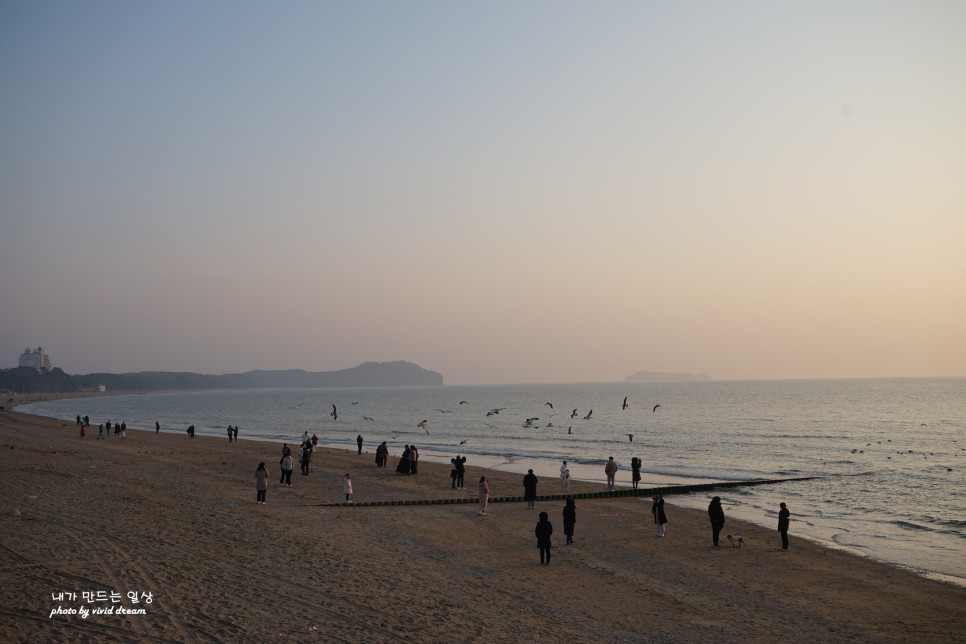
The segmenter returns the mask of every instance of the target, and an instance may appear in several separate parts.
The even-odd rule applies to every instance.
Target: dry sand
[[[0,465],[4,482],[0,521],[0,641],[42,642],[162,641],[386,641],[404,637],[416,641],[701,641],[792,641],[943,642],[966,641],[966,589],[919,577],[910,572],[794,538],[794,515],[790,552],[779,552],[776,531],[729,520],[726,532],[739,531],[747,540],[743,548],[711,549],[707,514],[668,505],[668,535],[655,538],[649,504],[629,497],[577,501],[576,544],[564,546],[560,501],[538,501],[536,512],[521,502],[491,504],[488,516],[478,517],[476,504],[332,506],[342,500],[342,475],[352,472],[356,502],[474,497],[481,470],[468,461],[466,491],[451,490],[448,466],[422,463],[418,476],[399,476],[374,466],[373,455],[335,450],[317,452],[309,477],[294,473],[292,489],[277,486],[281,445],[129,430],[127,439],[96,440],[96,426],[82,441],[74,424],[3,411],[0,415]],[[548,511],[555,528],[552,565],[541,567],[533,531],[539,511]],[[522,476],[488,470],[494,497],[522,495]],[[51,610],[111,607],[145,610],[142,615],[50,615]],[[272,474],[266,505],[255,504],[254,470],[264,460]],[[84,591],[121,592],[122,602],[86,602]],[[153,593],[153,602],[134,605],[126,593]],[[559,492],[557,481],[540,481],[540,495]],[[571,492],[599,490],[597,485],[574,482]],[[76,593],[76,599],[53,600],[52,593]]]

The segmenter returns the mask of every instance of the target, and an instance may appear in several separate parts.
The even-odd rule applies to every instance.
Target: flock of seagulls
[[[586,414],[580,417],[578,413],[578,408],[574,408],[570,415],[571,420],[581,418],[586,421],[591,421],[594,409],[590,409]],[[532,429],[540,427],[535,424],[541,418],[537,416],[526,417],[522,425],[523,428]],[[424,419],[416,423],[416,428],[422,430],[429,436],[429,419]],[[507,409],[506,407],[496,407],[488,410],[485,414],[487,418],[498,415]],[[332,404],[329,415],[334,421],[338,419],[338,412],[336,404]],[[303,405],[303,401],[287,408],[299,414]],[[621,406],[622,411],[629,408],[628,397],[624,397]],[[451,414],[452,410],[437,408],[436,411],[442,414]],[[496,430],[499,426],[489,423],[483,423],[487,428]],[[368,422],[374,422],[373,418],[364,414],[361,419]],[[551,410],[555,407],[552,402],[548,401],[543,404]],[[470,405],[468,400],[460,400],[458,405]],[[629,442],[633,442],[634,434],[627,433]],[[568,435],[573,435],[573,424],[567,430]],[[661,405],[656,403],[651,410],[655,412]],[[555,426],[549,421],[545,427],[550,428]],[[463,440],[458,443],[462,445],[467,444],[468,440]],[[351,405],[358,405],[358,401],[353,401]],[[391,439],[396,439],[398,435],[391,435]],[[551,419],[555,414],[551,412],[549,415]]]

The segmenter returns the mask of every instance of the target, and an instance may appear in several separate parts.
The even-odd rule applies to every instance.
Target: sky
[[[443,374],[445,384],[616,382],[639,370],[705,374],[724,380],[966,376],[966,4],[960,1],[738,2],[685,1],[304,2],[0,1],[0,368],[14,367],[24,348],[41,346],[69,374],[158,370],[220,374],[259,369],[338,370],[369,361],[407,360]]]

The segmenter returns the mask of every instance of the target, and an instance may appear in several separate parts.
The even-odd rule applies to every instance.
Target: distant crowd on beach
[[[291,478],[297,458],[302,476],[310,476],[313,453],[320,442],[317,435],[310,435],[305,431],[297,448],[297,456],[286,442],[282,445],[279,463],[281,472],[278,486],[292,487]],[[534,531],[542,565],[549,565],[551,559],[553,526],[546,512],[541,512]],[[726,520],[719,496],[713,496],[708,507],[712,547],[719,548]],[[406,444],[394,471],[395,475],[418,475],[419,450],[415,445]],[[668,520],[663,496],[659,494],[652,497],[651,513],[656,537],[666,537]],[[576,503],[573,496],[568,496],[562,514],[566,545],[573,545],[576,520]],[[451,489],[465,490],[466,457],[462,455],[457,455],[450,460]],[[532,469],[522,479],[523,499],[529,509],[535,509],[539,497],[537,491],[539,481]],[[269,481],[269,472],[264,462],[260,462],[255,470],[256,492],[256,504],[265,504]],[[777,527],[781,541],[780,551],[787,551],[789,547],[788,534],[791,514],[783,501],[779,506]],[[98,425],[97,440],[104,440],[112,434],[121,439],[126,439],[126,423],[108,420]],[[484,474],[476,484],[479,503],[477,515],[488,516],[490,488],[488,479]],[[612,455],[605,464],[604,471],[608,492],[616,491],[616,476],[620,468]],[[379,468],[388,468],[389,452],[387,441],[382,441],[375,450],[375,465]],[[342,491],[345,504],[353,504],[353,485],[351,473],[346,472],[342,479]],[[631,489],[639,489],[642,461],[635,456],[631,460]],[[568,493],[571,476],[567,461],[562,461],[559,477],[560,490]],[[90,422],[89,417],[77,414],[75,421],[81,438],[85,438]],[[745,540],[741,535],[729,534],[724,537],[735,547],[742,547]],[[229,424],[226,431],[229,443],[238,440],[238,427]],[[358,455],[362,455],[364,439],[360,433],[356,439]],[[195,426],[191,424],[186,431],[190,439],[195,437]],[[160,421],[155,421],[155,433],[161,432]]]

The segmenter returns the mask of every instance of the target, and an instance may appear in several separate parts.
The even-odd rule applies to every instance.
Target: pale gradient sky
[[[442,373],[447,384],[614,381],[640,370],[704,373],[726,379],[966,375],[966,1],[844,2],[237,2],[51,2],[0,2],[0,367],[13,367],[22,349],[41,345],[66,372],[176,370],[216,373],[293,368],[325,372],[369,361],[409,360]]]

